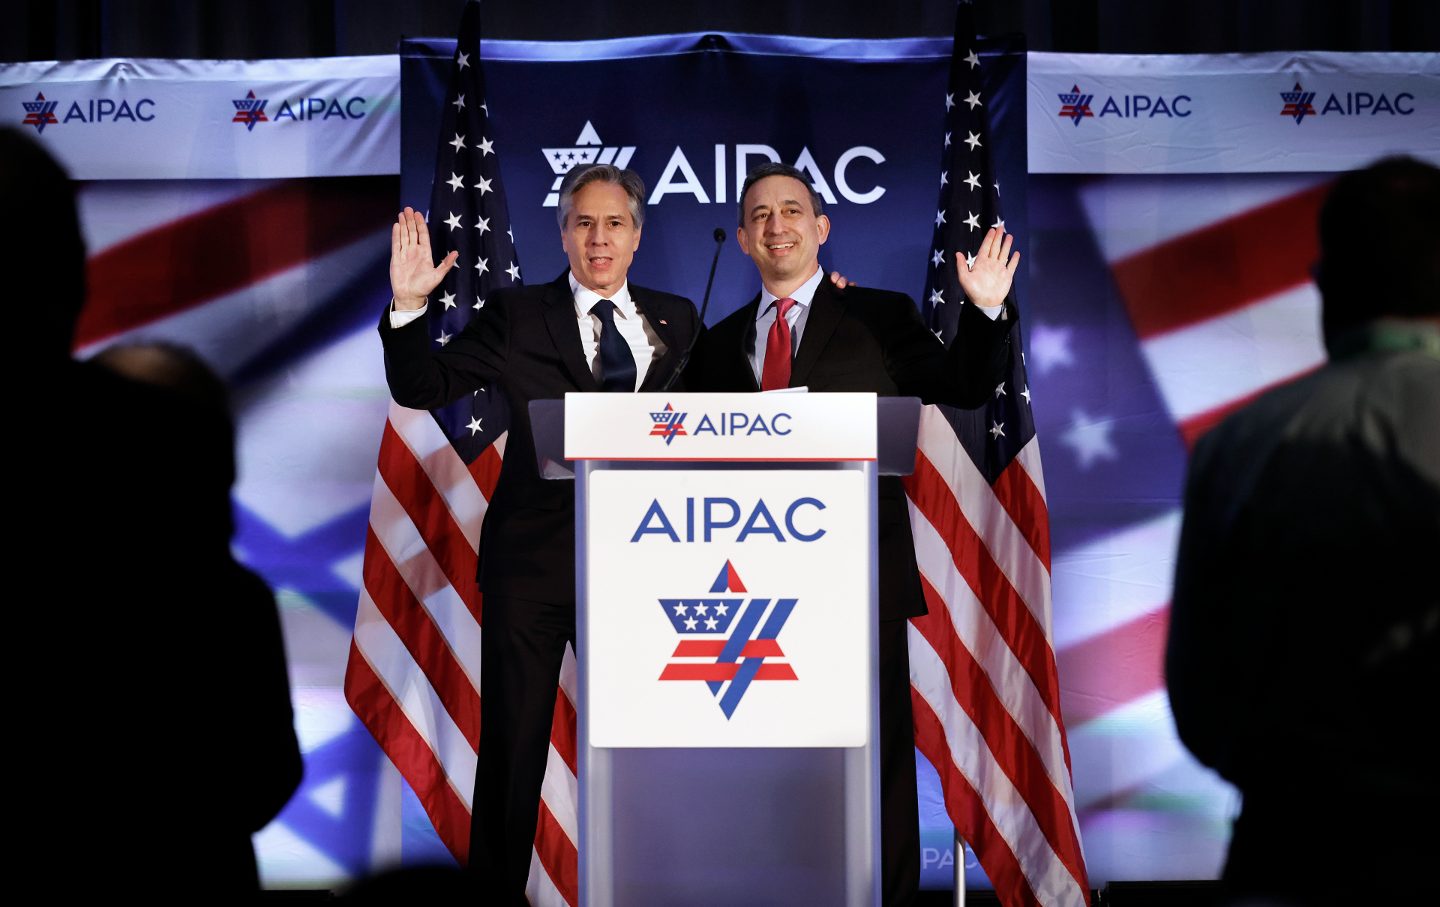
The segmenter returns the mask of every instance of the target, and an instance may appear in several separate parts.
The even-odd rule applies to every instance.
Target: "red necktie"
[[[795,304],[795,300],[790,298],[776,299],[776,318],[769,331],[766,346],[766,352],[761,381],[761,389],[765,391],[789,387],[793,351],[791,328],[785,317],[789,309]]]

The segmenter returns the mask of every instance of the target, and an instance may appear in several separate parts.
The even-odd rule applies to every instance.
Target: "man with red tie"
[[[824,278],[817,254],[831,232],[821,198],[798,168],[767,162],[750,171],[742,189],[737,237],[740,247],[755,262],[762,281],[761,294],[713,327],[700,341],[685,376],[689,390],[752,391],[803,387],[816,392],[873,392],[885,396],[917,396],[926,402],[971,407],[980,405],[1003,379],[1015,317],[1014,305],[1006,301],[1020,253],[1011,253],[1012,237],[992,228],[972,264],[956,255],[960,283],[972,305],[963,306],[959,335],[949,351],[924,324],[912,299],[902,294],[851,286],[841,289]],[[918,897],[920,849],[907,646],[906,620],[925,611],[904,493],[898,477],[880,478],[878,497],[880,658],[879,700],[882,813],[882,892],[886,905],[911,903]]]

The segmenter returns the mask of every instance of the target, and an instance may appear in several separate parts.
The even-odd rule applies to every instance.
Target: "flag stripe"
[[[943,539],[929,526],[916,526],[916,550],[922,572],[922,586],[930,613],[911,622],[941,655],[953,653],[957,660],[944,659],[952,672],[965,668],[964,659],[973,659],[979,664],[992,691],[1027,741],[1040,755],[1051,783],[1067,797],[1072,792],[1065,740],[1057,719],[1051,714],[1028,675],[999,637],[993,624],[966,588],[958,572],[945,562]]]
[[[1295,229],[1296,224],[1314,224],[1329,184],[1324,184],[1252,209],[1214,225],[1165,241],[1112,263],[1111,268],[1134,325],[1143,339],[1195,324],[1309,282],[1308,268],[1318,259],[1318,242],[1313,229]],[[1265,255],[1242,254],[1252,249],[1265,249]]]
[[[1061,651],[1057,660],[1068,693],[1065,697],[1065,717],[1070,728],[1107,713],[1115,708],[1163,688],[1163,662],[1169,615],[1168,606],[1144,614],[1130,621]]]
[[[462,666],[469,686],[478,690],[480,675],[481,629],[473,617],[473,611],[451,585],[406,513],[378,475],[373,489],[370,529],[380,546],[368,551],[375,556],[384,555],[389,569],[395,569],[404,580],[404,587],[395,591],[406,593],[402,606],[415,603],[424,608],[428,618],[440,632],[445,647]]]
[[[949,422],[937,407],[929,406],[922,409],[918,445],[928,463],[922,466],[917,459],[916,472],[906,480],[907,485],[922,473],[941,483],[936,489],[935,499],[956,505],[981,543],[980,549],[1007,578],[1027,610],[1049,637],[1050,586],[1048,568],[1029,543],[1029,536],[1011,520],[991,487],[963,447],[957,441]],[[1043,500],[1032,503],[1043,508]]]
[[[1059,722],[1060,716],[1058,685],[1053,672],[1053,657],[1048,644],[1045,627],[1041,625],[987,552],[941,476],[926,458],[920,457],[914,474],[904,479],[906,491],[915,508],[943,539],[949,558],[995,626],[1005,644],[1034,683],[1046,708]]]
[[[480,700],[475,687],[468,681],[464,668],[431,619],[427,610],[416,600],[389,558],[373,556],[363,562],[365,588],[427,679],[452,719],[473,747],[478,747]],[[381,546],[380,542],[371,529],[367,534],[367,546]]]
[[[303,265],[314,258],[360,239],[393,216],[393,177],[292,179],[182,218],[110,246],[87,262],[88,301],[76,327],[75,345],[79,347],[186,310],[222,295],[237,292],[271,275]]]
[[[559,798],[545,798],[540,802],[535,850],[543,870],[568,905],[578,905],[578,853],[573,839],[569,837],[551,810],[549,804]]]
[[[1069,777],[1055,733],[1045,734],[1038,745],[1043,746],[1047,740],[1056,741],[1048,753],[1038,752],[1034,741],[1001,701],[993,681],[958,637],[949,619],[949,613],[933,587],[926,583],[925,594],[932,613],[912,623],[948,667],[952,694],[978,730],[997,765],[1025,796],[1025,800],[1052,849],[1073,875],[1083,879],[1083,858],[1077,830],[1071,819]]]
[[[683,640],[678,643],[672,657],[717,657],[721,655],[726,644],[726,640]],[[741,652],[741,657],[784,657],[783,653],[777,639],[755,639],[747,642]]]
[[[1043,494],[1040,489],[1030,477],[1021,458],[1017,457],[1000,474],[993,487],[997,500],[1048,573],[1051,564],[1048,511]],[[1037,439],[1033,438],[1025,446],[1030,447],[1038,444]]]
[[[960,770],[950,753],[946,729],[926,699],[912,686],[911,693],[917,746],[941,775],[943,793],[948,813],[960,835],[975,853],[987,877],[998,893],[1003,892],[1008,896],[1004,903],[1009,907],[1043,907],[1026,882],[1017,858],[988,813],[981,795]]]
[[[362,590],[355,629],[355,644],[372,670],[389,691],[416,731],[432,751],[445,771],[451,785],[469,808],[472,790],[454,784],[455,779],[473,778],[476,770],[476,748],[454,722],[425,675],[369,595],[368,591]]]
[[[1267,391],[1309,373],[1320,365],[1318,361],[1314,367],[1306,369],[1295,375],[1266,385],[1215,407],[1180,421],[1178,426],[1187,450],[1191,450],[1200,437],[1223,421],[1225,417],[1249,404]]]
[[[476,549],[470,545],[440,493],[388,422],[383,436],[377,467],[380,476],[408,517],[430,555],[443,572],[446,582],[465,604],[476,622],[480,617],[480,595],[475,579],[479,570]],[[464,479],[469,482],[468,471]]]
[[[1051,847],[1032,810],[1026,790],[1017,790],[997,763],[979,731],[956,700],[946,679],[946,665],[911,622],[910,651],[919,668],[912,667],[912,690],[924,703],[917,713],[930,711],[944,729],[944,748],[935,755],[952,764],[978,794],[996,828],[1018,865],[1028,888],[1043,904],[1085,904],[1089,894]],[[977,845],[976,851],[989,875],[986,853]]]
[[[478,546],[481,526],[493,485],[487,490],[458,455],[433,417],[428,412],[404,408],[392,402],[389,411],[389,426],[401,439],[449,510],[452,524],[469,549],[472,562]],[[471,578],[475,576],[472,563]]]
[[[345,677],[345,694],[347,702],[409,784],[426,811],[442,842],[462,866],[468,858],[470,830],[469,807],[450,783],[444,768],[426,741],[399,707],[394,696],[371,667],[356,643],[352,641]]]

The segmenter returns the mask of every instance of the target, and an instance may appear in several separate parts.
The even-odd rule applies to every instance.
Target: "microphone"
[[[660,392],[668,392],[687,365],[694,347],[705,326],[705,314],[707,310],[720,253],[727,235],[725,229],[717,227],[711,236],[716,244],[695,331],[690,341],[671,375],[660,389]]]

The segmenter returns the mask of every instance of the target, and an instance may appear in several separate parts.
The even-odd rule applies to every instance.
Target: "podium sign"
[[[589,744],[603,747],[857,747],[866,743],[868,597],[856,592],[869,586],[869,527],[864,518],[865,480],[860,472],[810,469],[778,471],[693,470],[671,471],[608,470],[592,473],[588,487],[588,685]]]
[[[806,901],[851,905],[877,904],[878,811],[876,664],[876,396],[872,394],[675,394],[567,394],[563,455],[536,441],[543,473],[558,476],[565,460],[575,464],[577,529],[577,637],[579,653],[579,841],[581,903],[790,904]]]

